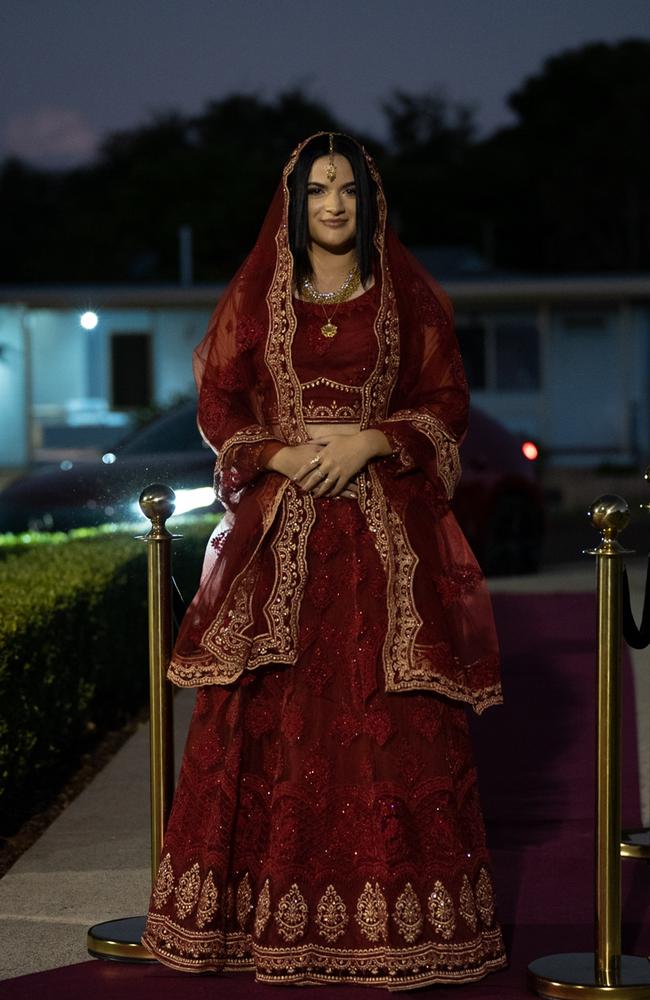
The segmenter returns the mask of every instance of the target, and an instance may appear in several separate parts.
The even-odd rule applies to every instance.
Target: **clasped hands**
[[[356,497],[358,492],[355,477],[372,457],[391,454],[391,448],[385,435],[380,430],[370,429],[350,434],[334,434],[321,436],[307,443],[295,446],[288,446],[278,451],[269,464],[269,468],[286,476],[314,497]]]

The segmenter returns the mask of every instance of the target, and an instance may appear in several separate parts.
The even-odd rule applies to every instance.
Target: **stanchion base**
[[[594,998],[611,997],[617,1000],[650,1000],[650,960],[635,956],[622,956],[618,984],[610,986],[599,984],[596,979],[595,968],[595,955],[591,953],[553,954],[536,960],[528,966],[528,988],[542,997],[557,1000],[578,997],[587,1000]]]
[[[632,858],[644,860],[650,860],[650,829],[627,830],[622,833],[620,852],[622,857],[627,858]]]
[[[100,959],[124,962],[155,962],[156,960],[152,955],[139,941],[144,930],[146,917],[142,916],[137,916],[109,921],[97,924],[90,928],[87,935],[87,948],[90,955]]]

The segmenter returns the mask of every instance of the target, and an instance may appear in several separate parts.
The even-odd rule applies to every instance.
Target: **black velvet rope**
[[[627,644],[634,649],[643,649],[650,645],[650,558],[649,556],[646,578],[642,617],[640,629],[636,623],[631,607],[629,581],[625,567],[623,573],[623,635]]]

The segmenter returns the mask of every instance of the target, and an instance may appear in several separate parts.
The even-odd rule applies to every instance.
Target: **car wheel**
[[[490,514],[480,547],[479,561],[485,574],[495,576],[512,575],[537,572],[540,566],[543,535],[543,518],[539,509],[526,494],[516,493],[507,493],[498,498]]]

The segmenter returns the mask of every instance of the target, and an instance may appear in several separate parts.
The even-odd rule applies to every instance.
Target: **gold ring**
[[[313,465],[319,465],[321,460],[320,455],[317,455],[311,460],[310,464]]]

